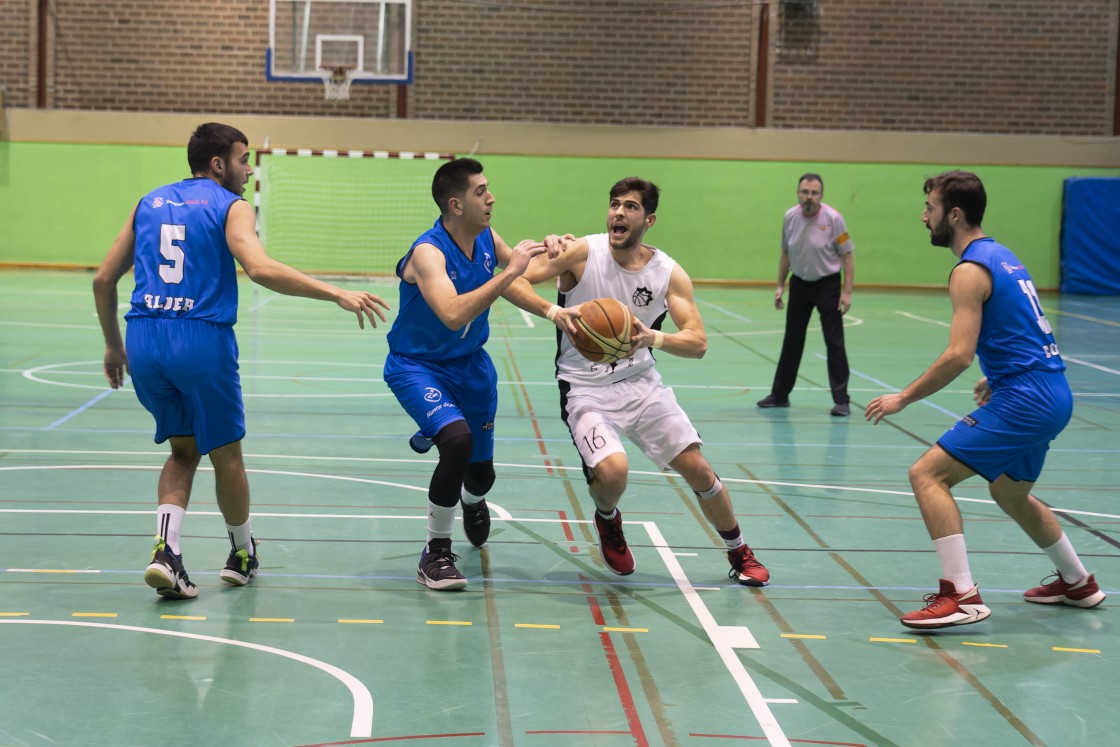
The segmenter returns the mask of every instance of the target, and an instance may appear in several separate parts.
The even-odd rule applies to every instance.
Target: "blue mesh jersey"
[[[1066,367],[1061,358],[1050,325],[1043,312],[1037,292],[1026,268],[1010,250],[990,238],[982,238],[971,243],[965,250],[959,263],[970,262],[986,267],[992,279],[991,297],[985,302],[977,349],[981,368],[993,388],[1002,377],[1030,370],[1062,372]]]
[[[465,356],[480,350],[488,338],[489,330],[488,319],[489,307],[459,330],[449,330],[439,319],[424,299],[417,285],[403,281],[404,267],[416,246],[424,243],[433,245],[444,254],[447,273],[459,295],[480,288],[493,277],[496,259],[493,235],[488,228],[474,240],[473,257],[468,260],[438,218],[433,227],[419,237],[407,253],[397,264],[396,275],[401,278],[399,311],[387,336],[390,352],[422,360],[441,361]]]
[[[158,188],[143,198],[137,206],[133,227],[135,238],[134,264],[136,285],[126,317],[183,318],[233,325],[236,321],[238,300],[236,265],[225,238],[226,219],[231,205],[242,198],[208,178],[192,178]]]

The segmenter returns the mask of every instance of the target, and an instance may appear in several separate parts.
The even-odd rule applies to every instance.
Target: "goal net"
[[[260,238],[270,256],[307,273],[330,275],[393,275],[397,261],[406,253],[414,240],[432,225],[439,213],[431,195],[432,176],[442,163],[455,157],[449,154],[431,153],[263,149],[257,151],[255,200]]]

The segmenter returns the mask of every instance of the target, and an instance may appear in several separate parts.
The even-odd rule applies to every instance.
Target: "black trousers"
[[[838,308],[841,290],[841,274],[837,273],[814,281],[805,281],[792,274],[790,278],[784,339],[771,393],[775,398],[786,399],[794,388],[804,350],[807,328],[815,308],[819,314],[826,347],[828,376],[833,400],[836,404],[848,403],[849,368],[845,349],[842,315]]]

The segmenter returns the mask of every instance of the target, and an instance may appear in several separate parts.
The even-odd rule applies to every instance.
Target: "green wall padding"
[[[953,260],[948,250],[932,247],[921,221],[924,178],[948,168],[969,168],[967,164],[886,164],[538,157],[479,154],[496,198],[493,226],[509,243],[554,232],[590,233],[604,230],[610,185],[624,176],[639,175],[657,182],[663,191],[656,225],[647,233],[647,240],[680,261],[694,279],[775,282],[782,213],[795,203],[796,179],[806,171],[818,171],[825,180],[825,201],[843,212],[856,247],[856,283],[903,285],[944,284]],[[100,262],[137,199],[152,188],[189,176],[184,147],[168,147],[0,142],[0,262],[94,265]],[[1016,252],[1030,269],[1039,288],[1058,287],[1062,182],[1068,176],[1118,176],[1120,170],[1052,167],[981,166],[972,168],[984,181],[990,198],[984,230]],[[252,200],[252,182],[245,195]]]

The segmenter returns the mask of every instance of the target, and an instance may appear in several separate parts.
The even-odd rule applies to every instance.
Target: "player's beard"
[[[952,243],[953,235],[952,229],[947,219],[944,215],[942,219],[938,224],[930,227],[930,241],[933,246],[944,247],[951,247]]]

